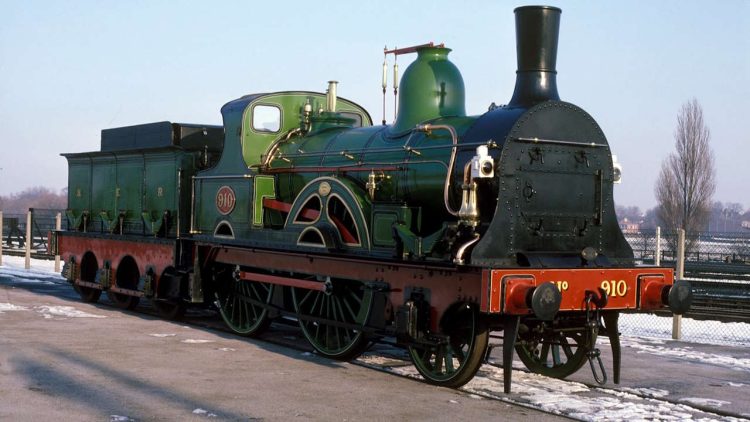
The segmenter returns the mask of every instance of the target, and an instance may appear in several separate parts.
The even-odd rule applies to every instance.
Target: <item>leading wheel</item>
[[[216,289],[216,295],[221,316],[225,323],[234,333],[244,336],[257,336],[266,330],[271,322],[266,305],[270,304],[273,293],[273,285],[266,283],[247,281],[235,277],[232,268],[224,267],[216,270],[216,277],[219,282]]]
[[[593,344],[596,339],[588,339],[589,333],[583,328],[566,328],[554,329],[541,323],[523,333],[519,333],[516,346],[516,351],[520,359],[530,371],[543,375],[556,378],[564,378],[572,374],[582,367],[587,361],[587,354],[590,350],[589,344]]]
[[[472,305],[463,304],[445,314],[441,323],[441,336],[435,336],[435,344],[426,344],[409,347],[409,354],[416,368],[428,383],[453,388],[458,388],[471,380],[481,366],[487,348],[489,335],[488,329],[480,324],[478,313]]]
[[[299,323],[304,335],[318,353],[330,358],[342,360],[349,360],[361,354],[366,348],[368,339],[366,335],[360,328],[368,320],[372,307],[373,291],[359,282],[343,280],[327,281],[329,288],[326,292],[296,288],[292,288],[292,295],[295,309],[298,314]]]

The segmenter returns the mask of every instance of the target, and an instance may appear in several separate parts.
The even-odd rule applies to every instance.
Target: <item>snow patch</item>
[[[697,398],[688,397],[679,399],[680,402],[684,402],[690,404],[711,407],[720,407],[724,405],[731,404],[731,402],[716,399],[704,398]]]
[[[728,385],[732,387],[742,387],[746,385],[742,383],[728,382]]]
[[[233,352],[237,350],[233,348],[232,348],[224,347],[217,350],[227,352]]]
[[[52,306],[43,305],[39,306],[35,306],[34,310],[42,315],[46,319],[51,319],[56,317],[69,318],[106,318],[106,316],[93,314],[78,310],[71,306]]]
[[[12,304],[10,303],[0,303],[0,314],[4,313],[6,311],[24,311],[29,309],[27,307]]]
[[[199,344],[210,343],[215,342],[211,340],[195,339],[186,339],[181,341],[182,343],[193,344]]]
[[[114,415],[110,415],[110,422],[132,422],[135,420],[126,416]]]
[[[370,354],[362,354],[357,360],[361,363],[371,366],[380,368],[382,367],[386,367],[403,366],[407,365],[411,366],[411,362],[405,362],[404,360],[391,358],[387,356]]]
[[[591,389],[584,384],[548,378],[537,374],[521,372],[513,372],[513,389],[511,394],[504,394],[503,389],[503,372],[501,368],[485,365],[480,369],[478,376],[461,389],[467,392],[494,398],[516,404],[529,405],[556,414],[588,421],[611,420],[645,420],[678,421],[692,418],[695,410],[683,405],[664,402],[657,402],[650,398],[643,398],[631,392]],[[594,396],[593,394],[600,391],[609,393],[615,396]],[[662,390],[654,390],[649,392],[654,395],[665,394]]]
[[[217,417],[217,415],[206,410],[199,408],[192,410],[193,415],[194,414],[209,417],[209,418],[213,418]]]
[[[54,271],[54,260],[31,259],[30,265],[30,269],[25,269],[25,257],[3,255],[3,264],[0,268],[0,273],[5,274],[17,274],[23,276],[27,276],[30,274],[35,274],[54,275],[61,280],[65,280],[58,273]]]
[[[636,388],[624,387],[619,390],[641,396],[657,398],[661,398],[665,397],[669,395],[669,391],[660,389],[650,388],[642,387],[644,388]]]
[[[148,334],[151,336],[161,338],[169,337],[173,337],[177,335],[176,334],[166,333],[151,333],[153,334]]]

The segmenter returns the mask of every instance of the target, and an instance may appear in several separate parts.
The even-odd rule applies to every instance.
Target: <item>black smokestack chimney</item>
[[[556,82],[556,61],[561,9],[548,6],[523,6],[515,9],[517,49],[517,77],[514,91],[509,107],[529,107],[546,100],[559,100]]]

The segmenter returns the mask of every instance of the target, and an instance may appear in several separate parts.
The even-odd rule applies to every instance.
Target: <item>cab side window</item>
[[[272,133],[280,131],[281,125],[281,109],[275,106],[258,104],[254,106],[252,112],[252,129],[257,132]]]

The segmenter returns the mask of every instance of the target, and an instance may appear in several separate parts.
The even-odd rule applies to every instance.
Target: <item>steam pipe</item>
[[[422,125],[417,125],[416,130],[424,132],[428,134],[434,130],[445,130],[450,133],[452,140],[451,154],[444,186],[444,203],[447,211],[454,216],[458,216],[459,211],[452,208],[449,202],[449,194],[453,168],[455,163],[458,139],[455,129],[449,125],[440,125],[424,124]]]

